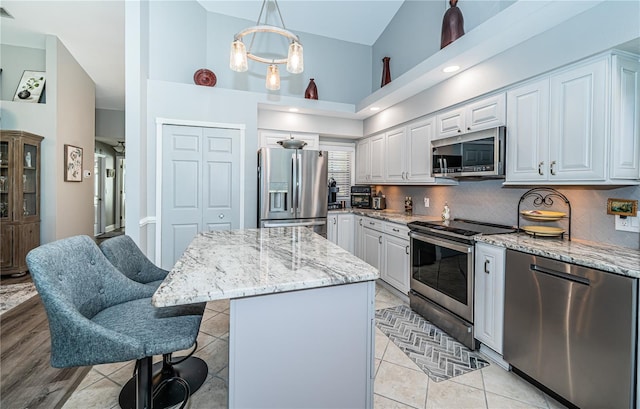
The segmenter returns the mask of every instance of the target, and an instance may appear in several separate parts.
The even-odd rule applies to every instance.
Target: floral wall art
[[[38,103],[40,99],[45,86],[45,72],[35,71],[24,71],[14,96],[13,101],[27,102],[34,103]]]
[[[64,163],[65,169],[65,181],[76,182],[82,182],[82,168],[83,152],[82,148],[70,145],[64,144],[65,155],[65,159]]]

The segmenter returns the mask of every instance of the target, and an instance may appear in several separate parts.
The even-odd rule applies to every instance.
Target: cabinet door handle
[[[375,222],[369,222],[370,225],[375,225]]]
[[[382,244],[382,236],[379,236],[379,244]]]
[[[488,266],[490,262],[489,259],[485,259],[484,264],[484,272],[488,274],[491,272],[488,270]]]
[[[544,164],[544,163],[542,160],[540,163],[539,161],[538,170],[538,174],[542,176],[543,174],[542,167]]]
[[[404,181],[405,177],[405,172],[402,172],[402,178]]]
[[[470,131],[471,129],[471,127],[467,127],[467,131]]]
[[[462,132],[460,128],[459,130],[458,128],[457,133],[461,133]]]
[[[395,228],[393,228],[391,229],[395,232],[399,232],[399,229]]]
[[[333,223],[334,225],[337,224],[337,219],[335,218],[333,218]]]
[[[410,246],[408,244],[405,248],[405,251],[408,256],[409,254],[409,250]]]
[[[409,172],[406,172],[406,180],[409,180],[410,179],[410,175]]]
[[[359,220],[359,225],[362,226],[362,219]]]
[[[555,164],[556,166],[556,161],[552,161],[550,165],[550,171],[551,175],[556,175],[554,168]]]

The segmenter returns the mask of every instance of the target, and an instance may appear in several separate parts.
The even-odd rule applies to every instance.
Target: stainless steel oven
[[[512,228],[463,220],[447,222],[413,222],[409,224],[411,270],[410,275],[410,305],[412,309],[471,349],[475,349],[473,329],[474,313],[474,270],[475,242],[472,237],[477,234],[493,234],[513,232]]]

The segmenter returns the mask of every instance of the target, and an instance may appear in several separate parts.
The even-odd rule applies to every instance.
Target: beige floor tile
[[[501,368],[497,365],[491,365],[482,369],[482,374],[486,391],[523,402],[536,407],[547,407],[546,400],[542,392],[516,375]]]
[[[376,359],[378,358],[374,359],[374,379],[376,375],[377,377],[377,374],[381,361],[382,363],[381,359]]]
[[[212,336],[217,337],[222,337],[229,333],[229,315],[223,313],[219,313],[208,320],[202,322],[200,327],[200,331]]]
[[[413,409],[414,407],[406,405],[402,403],[398,402],[377,394],[374,394],[374,409]]]
[[[78,386],[76,390],[80,390],[85,388],[104,378],[104,375],[96,370],[92,368]]]
[[[393,307],[393,305],[385,302],[376,300],[375,305],[375,310],[379,310]]]
[[[66,402],[63,407],[63,409],[99,409],[110,408],[118,403],[118,398],[120,390],[120,386],[108,379],[104,378],[103,379],[84,389],[75,392]]]
[[[485,393],[483,389],[479,389],[449,381],[444,381],[437,383],[433,381],[429,383],[426,407],[428,409],[486,409]]]
[[[482,370],[474,370],[474,371],[461,375],[451,378],[450,381],[453,382],[473,387],[479,389],[484,389],[484,384],[482,376]]]
[[[132,361],[128,362],[123,362],[104,364],[98,365],[94,365],[93,368],[99,372],[104,375],[108,375],[120,369],[125,366],[131,362],[135,362],[136,361]]]
[[[389,338],[376,327],[375,332],[375,358],[382,359],[382,355],[383,356],[389,342],[390,342]]]
[[[410,358],[396,345],[391,341],[390,341],[382,358],[382,360],[406,367],[418,371],[422,371],[422,369]]]
[[[219,312],[222,312],[229,309],[230,304],[229,300],[214,300],[216,301],[211,301],[207,302],[206,309],[208,309]]]
[[[376,302],[381,301],[379,302],[387,304],[391,306],[395,306],[404,304],[404,302],[398,297],[382,286],[378,284],[377,288],[379,288],[376,294]]]
[[[486,391],[487,405],[488,409],[533,409],[546,408],[546,405],[542,406],[537,406],[532,404],[509,398],[496,394]]]
[[[195,355],[205,361],[208,367],[208,372],[213,375],[216,374],[226,367],[228,367],[228,342],[220,339],[217,339],[195,353]]]
[[[223,311],[218,311],[211,309],[205,309],[203,316],[202,321],[205,321]]]
[[[378,370],[374,385],[374,392],[384,397],[418,408],[424,408],[429,378],[421,371],[417,371],[398,365],[382,361]]]
[[[228,407],[228,388],[226,382],[220,378],[209,375],[202,387],[191,396],[189,408],[192,409],[222,409]]]

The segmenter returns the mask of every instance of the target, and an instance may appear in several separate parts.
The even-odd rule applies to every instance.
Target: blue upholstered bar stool
[[[83,366],[136,360],[136,405],[137,409],[152,408],[152,387],[151,383],[152,357],[193,347],[198,334],[202,316],[200,306],[186,306],[163,308],[154,308],[151,303],[152,288],[129,279],[114,267],[106,258],[92,239],[87,236],[76,236],[43,245],[29,252],[26,261],[48,317],[51,340],[51,365],[57,368]],[[188,384],[180,379],[176,379],[184,388],[184,405],[189,397]]]
[[[160,268],[149,260],[129,236],[122,235],[105,240],[99,246],[105,256],[119,271],[132,280],[146,285],[155,291],[169,272]],[[156,363],[153,367],[153,386],[157,385],[166,379],[177,377],[184,379],[188,384],[192,394],[198,390],[206,380],[208,369],[206,364],[202,359],[191,356],[195,349],[191,354],[184,357],[172,358],[172,354],[164,354],[162,363]],[[172,384],[164,388],[154,398],[154,408],[164,408],[172,406],[182,401],[182,390],[178,384]],[[124,409],[132,409],[135,395],[135,383],[132,378],[123,388],[120,395],[120,406]],[[193,305],[201,315],[204,313],[205,303]]]

